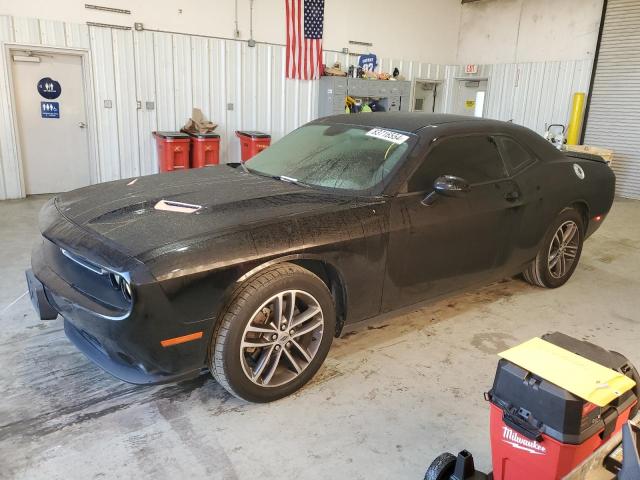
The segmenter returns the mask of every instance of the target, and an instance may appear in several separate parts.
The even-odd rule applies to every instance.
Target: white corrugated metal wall
[[[206,116],[219,125],[216,131],[221,135],[221,157],[223,161],[239,158],[239,144],[233,132],[242,129],[254,129],[270,132],[275,140],[317,116],[318,82],[288,80],[284,78],[285,51],[283,46],[262,44],[250,49],[246,42],[160,32],[124,30],[31,19],[0,16],[0,42],[33,45],[82,48],[90,52],[95,118],[87,120],[95,123],[98,167],[93,181],[105,181],[158,172],[152,130],[178,130],[190,116],[192,107],[199,107]],[[14,127],[8,90],[8,59],[3,58],[5,74],[0,75],[0,199],[22,197]],[[443,66],[405,60],[381,59],[380,69],[391,70],[396,66],[410,79],[415,77],[443,79]],[[325,52],[325,63],[330,64],[339,61],[343,66],[348,64],[348,57],[338,52]],[[105,108],[104,100],[111,100],[113,108]],[[147,109],[147,101],[155,104],[153,109]]]
[[[192,106],[200,108],[205,116],[219,125],[216,131],[221,135],[221,156],[222,160],[239,158],[239,144],[233,133],[239,129],[256,129],[270,132],[276,140],[300,124],[315,118],[317,90],[316,82],[284,80],[284,47],[262,44],[250,49],[245,42],[149,31],[140,32],[88,26],[93,69],[99,143],[100,181],[154,173],[157,169],[152,130],[178,130],[191,115]],[[113,100],[114,109],[104,108],[104,100]],[[137,101],[141,101],[141,108],[137,108]],[[149,101],[154,108],[146,108]]]
[[[90,52],[93,118],[88,118],[96,153],[95,182],[153,173],[158,171],[152,130],[178,130],[190,116],[192,107],[201,108],[205,115],[219,125],[217,131],[221,136],[221,160],[239,159],[239,144],[233,132],[242,129],[254,129],[269,132],[276,141],[294,128],[317,117],[318,82],[288,80],[284,78],[285,51],[283,46],[264,44],[251,48],[245,42],[162,32],[123,30],[51,21],[0,16],[0,43],[82,48]],[[571,93],[577,89],[586,91],[590,61],[534,64],[482,66],[478,75],[490,77],[487,110],[488,117],[506,120],[513,119],[542,133],[545,123],[566,123]],[[7,86],[9,71],[8,59],[2,55],[3,71],[0,75],[0,199],[23,196],[10,97]],[[450,89],[455,77],[463,77],[461,67],[382,58],[378,70],[391,72],[396,66],[409,81],[418,78],[444,81],[445,106],[454,100]],[[349,57],[339,52],[325,52],[325,63],[330,65],[337,61],[344,66],[350,63]],[[112,108],[105,108],[104,100],[112,100]],[[147,109],[147,101],[155,104],[153,109]],[[514,80],[520,70],[519,81]]]
[[[614,158],[612,166],[617,178],[616,189],[618,194],[626,197],[640,199],[640,37],[640,2],[636,0],[608,0],[590,104],[585,133],[585,144],[614,149]]]
[[[485,105],[485,116],[494,119],[513,122],[527,127],[543,135],[548,124],[567,124],[569,116],[573,92],[588,92],[592,65],[592,59],[583,60],[510,64],[484,65],[479,66],[478,73],[473,75],[465,75],[462,66],[448,66],[446,73],[448,87],[446,100],[447,110],[451,111],[455,93],[454,83],[457,79],[469,77],[488,78],[488,90]]]

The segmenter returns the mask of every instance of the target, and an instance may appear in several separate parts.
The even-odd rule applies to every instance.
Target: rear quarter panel
[[[531,212],[537,219],[537,227],[532,227],[527,218],[523,218],[522,229],[529,230],[525,237],[533,241],[526,243],[533,248],[528,249],[528,257],[534,258],[538,251],[548,229],[562,210],[573,205],[580,205],[585,215],[585,227],[587,236],[591,234],[601,223],[596,224],[591,220],[597,215],[605,216],[611,208],[615,192],[615,178],[613,172],[606,164],[588,160],[580,160],[567,157],[559,152],[552,160],[541,163],[535,174],[536,180],[540,188],[540,194],[537,203],[540,210],[536,213]],[[578,165],[584,172],[584,179],[580,178],[575,170],[574,165]]]
[[[587,235],[591,234],[600,225],[589,220],[598,215],[606,215],[610,210],[615,193],[615,177],[611,169],[603,162],[569,157],[555,148],[535,133],[522,130],[518,136],[521,143],[527,145],[538,159],[536,163],[515,177],[519,183],[525,202],[520,206],[521,214],[514,233],[514,260],[510,274],[517,273],[536,256],[546,233],[556,217],[563,209],[578,203],[585,207]],[[580,179],[573,166],[578,165],[584,172],[584,178]]]
[[[604,163],[598,161],[578,159],[561,154],[555,159],[547,164],[547,171],[549,175],[548,190],[548,196],[556,202],[555,208],[556,212],[567,206],[577,203],[581,203],[587,206],[587,220],[589,224],[593,217],[600,215],[604,216],[610,211],[615,194],[615,176],[610,168]],[[584,173],[584,178],[580,178],[578,172],[580,168]]]
[[[585,159],[570,157],[558,150],[537,134],[522,128],[518,134],[523,142],[529,146],[540,160],[540,173],[543,177],[541,188],[545,204],[546,219],[554,218],[560,210],[576,202],[583,202],[588,208],[588,218],[608,213],[612,205],[615,193],[615,176],[610,167],[603,162]],[[574,164],[579,165],[585,173],[584,180],[579,177],[574,168]]]

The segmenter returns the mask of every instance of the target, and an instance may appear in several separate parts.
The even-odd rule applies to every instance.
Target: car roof
[[[322,118],[316,121],[322,123],[339,123],[374,127],[378,127],[413,133],[417,133],[421,130],[427,127],[440,126],[447,124],[472,124],[475,126],[482,124],[486,127],[490,124],[503,123],[485,119],[462,115],[409,112],[374,112],[370,113],[348,114],[336,115]]]
[[[428,143],[443,136],[473,134],[509,135],[529,145],[549,154],[549,143],[536,133],[529,129],[514,123],[462,115],[408,112],[373,112],[371,113],[345,114],[326,117],[315,120],[311,124],[342,124],[378,128],[382,128],[415,134]]]
[[[449,136],[482,134],[489,135],[508,135],[532,149],[539,159],[554,158],[559,151],[540,135],[530,129],[514,123],[462,115],[408,112],[373,112],[371,113],[345,114],[320,118],[310,123],[327,125],[341,124],[375,128],[383,128],[417,135],[424,145],[430,145],[432,141]]]

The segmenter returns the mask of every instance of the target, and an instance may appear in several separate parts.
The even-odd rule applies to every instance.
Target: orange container
[[[256,131],[236,131],[236,136],[240,139],[241,147],[241,159],[243,163],[248,160],[268,147],[271,141],[271,136],[265,133]]]
[[[191,168],[201,168],[207,166],[219,164],[220,136],[214,133],[200,133],[184,132],[188,134],[191,140]]]
[[[167,172],[176,170],[189,169],[190,138],[187,134],[179,132],[153,132],[156,139],[156,143],[158,155],[159,169],[160,172]]]

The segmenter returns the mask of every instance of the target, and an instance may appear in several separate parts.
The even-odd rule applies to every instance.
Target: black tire
[[[580,212],[573,208],[566,208],[560,212],[550,227],[545,236],[540,249],[536,257],[522,274],[525,280],[533,285],[546,288],[556,288],[565,284],[572,275],[579,262],[584,240],[584,223],[583,218]],[[575,255],[570,265],[563,274],[558,276],[558,272],[554,271],[549,267],[550,255],[550,250],[558,229],[572,221],[577,226],[575,251]]]
[[[332,296],[325,283],[313,273],[297,265],[289,263],[282,263],[267,268],[246,280],[237,287],[220,315],[212,337],[209,353],[209,368],[214,377],[225,389],[238,398],[251,402],[262,403],[274,401],[294,393],[310,380],[322,364],[330,348],[335,330],[336,315]],[[271,297],[287,290],[298,290],[313,296],[320,306],[324,322],[322,337],[318,342],[317,350],[311,361],[296,377],[287,383],[277,386],[267,386],[255,384],[248,376],[243,368],[241,346],[247,325],[256,311]]]
[[[440,455],[430,465],[424,477],[424,480],[448,480],[454,472],[456,463],[456,456],[448,452]]]

